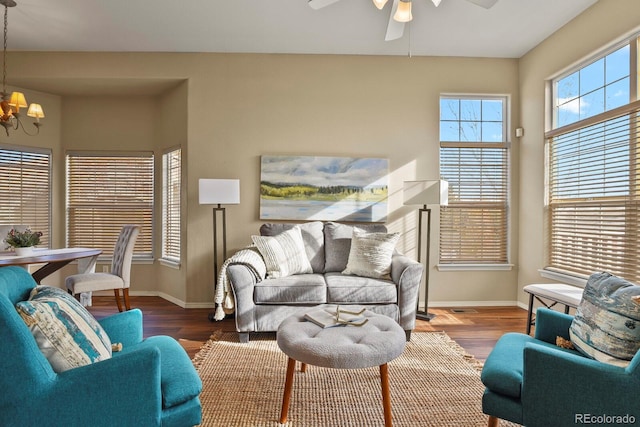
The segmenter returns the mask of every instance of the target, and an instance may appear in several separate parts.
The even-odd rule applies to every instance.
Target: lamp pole
[[[418,262],[421,262],[422,234],[422,220],[425,213],[427,217],[427,232],[426,249],[425,272],[425,307],[424,311],[420,311],[419,306],[419,297],[418,300],[418,307],[416,313],[416,318],[429,321],[433,319],[436,315],[428,312],[429,286],[430,260],[430,244],[431,222],[431,210],[426,204],[419,210],[418,233],[418,245],[417,254]]]

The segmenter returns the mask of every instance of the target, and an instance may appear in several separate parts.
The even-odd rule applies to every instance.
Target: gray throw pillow
[[[626,366],[640,348],[640,306],[635,300],[640,294],[640,287],[610,273],[604,272],[591,275],[588,280],[584,290],[583,296],[569,330],[571,341],[578,350],[587,356],[600,361],[618,366]]]

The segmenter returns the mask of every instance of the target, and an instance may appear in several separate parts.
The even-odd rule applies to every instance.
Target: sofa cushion
[[[326,284],[323,275],[319,274],[298,274],[298,275],[280,278],[266,279],[256,284],[254,290],[254,302],[257,304],[273,304],[302,305],[326,303]]]
[[[326,273],[325,278],[327,285],[327,303],[344,304],[388,304],[397,303],[397,287],[393,282],[385,280],[346,275],[338,273]]]
[[[296,226],[275,236],[251,236],[254,243],[260,252],[265,262],[267,269],[267,277],[274,278],[284,277],[296,274],[311,273],[312,269],[307,257],[304,244],[301,233],[300,227]]]
[[[349,256],[354,226],[350,225],[332,222],[327,222],[324,227],[325,267],[324,272],[341,272],[346,268]],[[388,229],[382,224],[360,224],[355,227],[370,232],[379,232],[386,233]]]
[[[34,336],[40,350],[50,363],[55,372],[61,372],[110,358],[112,353],[110,340],[103,328],[83,306],[70,295],[58,288],[46,286],[37,286],[32,290],[29,300],[16,303],[16,308]]]
[[[297,224],[300,227],[301,232],[306,254],[314,273],[320,273],[324,272],[325,262],[325,253],[324,242],[323,223],[319,221],[314,221],[305,223]],[[276,223],[265,223],[260,228],[260,234],[263,236],[276,236],[284,231],[292,229],[296,224]]]
[[[400,237],[400,233],[368,233],[356,228],[353,232],[352,241],[347,265],[345,269],[342,273],[375,278],[390,279],[392,257],[396,244]]]
[[[640,287],[625,280],[604,271],[590,276],[585,287],[582,299],[569,329],[571,341],[578,350],[587,356],[603,362],[619,366],[626,366],[640,348],[640,306],[634,302],[633,297],[640,296]]]

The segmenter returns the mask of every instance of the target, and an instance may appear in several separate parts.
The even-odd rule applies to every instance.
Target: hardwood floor
[[[525,332],[527,311],[517,307],[466,307],[453,309],[447,308],[433,308],[429,310],[437,316],[430,321],[417,320],[416,331],[444,331],[468,352],[480,360],[485,359],[499,337],[508,331]],[[235,323],[232,318],[217,322],[209,322],[208,317],[211,309],[184,309],[159,297],[131,297],[131,306],[139,308],[144,312],[144,336],[167,335],[179,340],[192,358],[215,330],[235,332]],[[93,298],[93,306],[88,308],[97,319],[118,312],[114,297],[101,296]]]

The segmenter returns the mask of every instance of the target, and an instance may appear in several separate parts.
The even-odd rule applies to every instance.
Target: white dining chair
[[[130,310],[129,292],[130,282],[130,273],[135,243],[141,227],[137,225],[124,225],[121,231],[115,246],[110,273],[102,272],[79,274],[72,275],[67,277],[65,283],[69,292],[73,295],[105,290],[113,289],[119,311],[123,311],[120,294],[120,289],[123,289],[123,296],[126,310]]]

